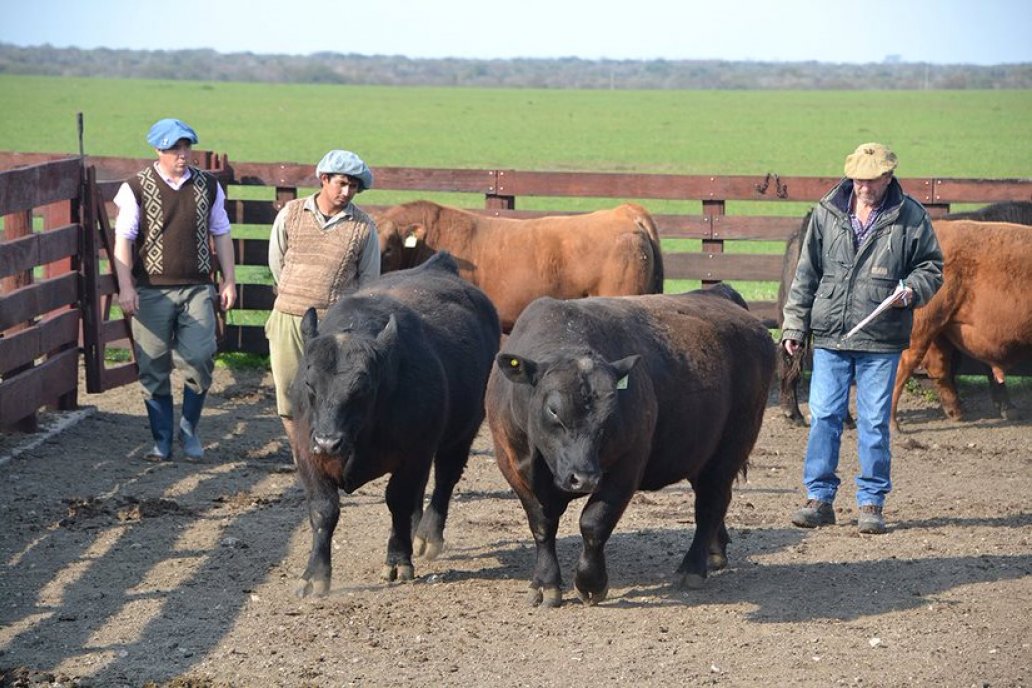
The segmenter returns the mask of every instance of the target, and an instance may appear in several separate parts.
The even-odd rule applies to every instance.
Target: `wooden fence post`
[[[720,254],[724,253],[724,241],[722,238],[718,239],[713,238],[713,223],[715,217],[725,215],[725,200],[702,200],[702,205],[703,213],[709,224],[709,238],[702,240],[702,251],[706,254]],[[716,280],[702,279],[702,285],[707,286],[716,284],[721,280]]]

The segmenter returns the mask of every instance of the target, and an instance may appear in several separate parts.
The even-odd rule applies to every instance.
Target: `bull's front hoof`
[[[675,580],[676,587],[685,590],[697,590],[703,588],[705,583],[705,576],[695,573],[679,572]]]
[[[562,595],[559,587],[538,587],[532,586],[527,596],[527,603],[531,606],[539,606],[549,608],[555,608],[561,606],[562,602]]]
[[[410,564],[385,564],[381,572],[381,578],[387,582],[408,582],[414,580],[414,567]]]
[[[417,536],[413,541],[413,555],[420,556],[428,560],[433,560],[437,558],[444,549],[444,544],[443,540],[439,541],[429,541]]]
[[[578,589],[577,593],[582,603],[588,606],[594,606],[605,600],[608,594],[608,587],[604,587],[601,590],[593,592],[589,591],[585,591]]]
[[[306,580],[302,579],[296,590],[297,597],[303,599],[310,596],[323,596],[329,591],[329,580]]]
[[[1002,419],[1009,421],[1018,421],[1024,419],[1024,414],[1016,408],[1012,406],[1003,406],[999,408],[999,414]]]

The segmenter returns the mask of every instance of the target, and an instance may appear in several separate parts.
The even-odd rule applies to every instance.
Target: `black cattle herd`
[[[504,344],[496,308],[481,290],[461,278],[450,254],[441,251],[419,266],[391,273],[335,304],[319,322],[313,309],[303,318],[304,358],[291,392],[297,408],[297,465],[305,491],[312,536],[311,554],[297,593],[301,596],[324,594],[331,585],[331,539],[340,517],[339,490],[349,493],[378,477],[389,475],[384,496],[391,519],[382,578],[394,582],[414,579],[413,555],[433,558],[442,551],[449,502],[486,414],[499,469],[523,504],[537,550],[529,601],[549,608],[562,602],[562,579],[555,546],[560,517],[575,498],[587,498],[579,520],[584,545],[573,576],[576,594],[589,605],[605,600],[609,586],[603,549],[636,490],[655,490],[686,478],[695,492],[695,536],[674,576],[675,586],[699,587],[708,573],[726,565],[729,536],[724,522],[734,480],[744,469],[759,432],[778,355],[771,334],[732,288],[722,285],[689,293],[535,300],[520,315]],[[425,509],[423,496],[433,472],[434,486]]]

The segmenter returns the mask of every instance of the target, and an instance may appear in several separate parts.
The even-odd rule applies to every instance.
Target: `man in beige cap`
[[[943,258],[927,213],[920,203],[904,193],[894,174],[898,157],[882,143],[863,144],[845,159],[845,178],[816,205],[803,241],[800,259],[783,313],[782,347],[792,356],[807,337],[813,336],[813,366],[809,399],[811,423],[803,471],[808,502],[793,515],[792,522],[799,527],[812,528],[836,523],[833,504],[840,481],[837,470],[844,416],[847,412],[851,384],[856,381],[857,391],[859,473],[856,478],[859,532],[877,535],[886,531],[882,510],[886,494],[890,491],[890,413],[891,395],[901,351],[908,348],[914,308],[927,302],[942,285]],[[856,328],[880,304],[889,300],[893,306]]]

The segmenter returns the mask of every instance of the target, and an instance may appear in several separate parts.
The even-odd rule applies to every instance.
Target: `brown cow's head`
[[[413,267],[422,263],[429,259],[435,252],[426,242],[426,227],[422,224],[407,224],[401,225],[390,219],[382,219],[377,222],[377,226],[381,255],[381,273],[389,272]]]
[[[555,485],[561,490],[579,495],[594,492],[602,479],[604,469],[600,457],[606,433],[617,410],[620,390],[626,390],[628,375],[642,356],[634,355],[614,361],[606,361],[593,354],[559,355],[551,359],[536,360],[505,352],[497,354],[496,363],[500,371],[513,383],[531,386],[527,434],[533,450],[541,455],[552,474]]]

